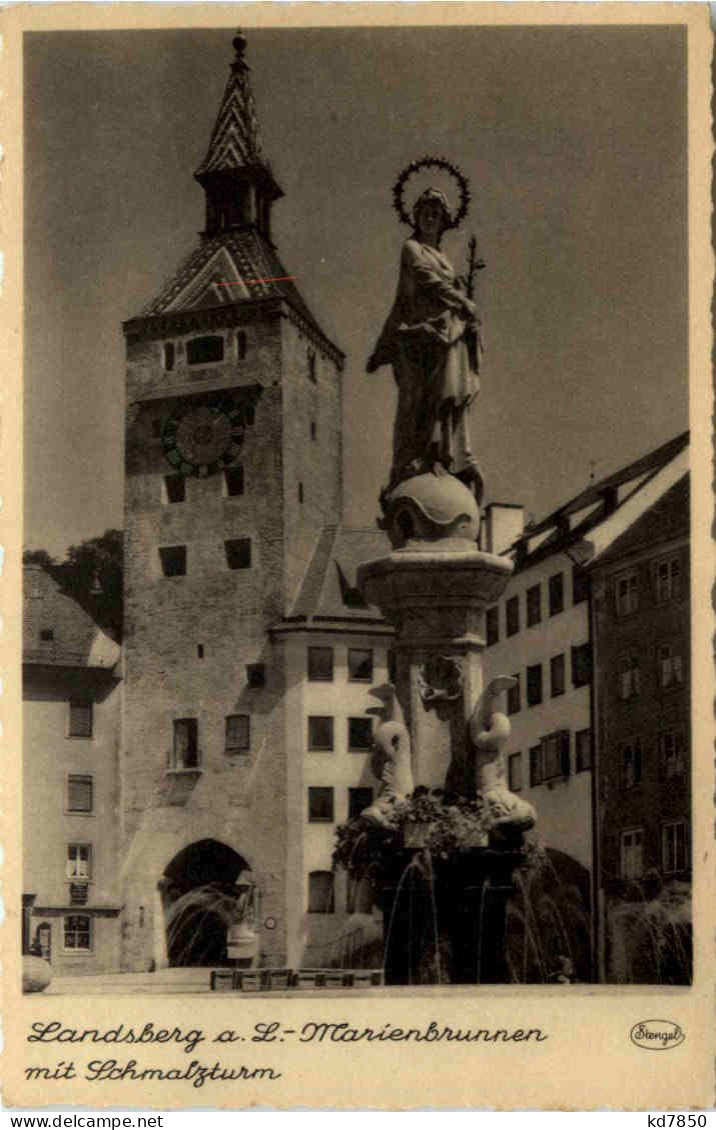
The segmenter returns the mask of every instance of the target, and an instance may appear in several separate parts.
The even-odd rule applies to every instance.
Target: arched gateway
[[[249,864],[244,858],[227,845],[211,839],[204,839],[187,846],[175,856],[166,868],[159,884],[165,922],[168,961],[170,966],[214,966],[227,963],[227,930],[246,920],[254,911],[255,887]]]

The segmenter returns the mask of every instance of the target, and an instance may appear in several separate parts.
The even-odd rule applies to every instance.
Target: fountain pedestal
[[[475,795],[474,767],[470,764],[466,738],[468,717],[483,690],[482,653],[485,646],[485,611],[501,594],[513,569],[512,561],[476,549],[481,516],[475,498],[460,481],[449,475],[422,474],[400,484],[384,502],[386,514],[384,524],[394,549],[388,556],[360,566],[357,581],[367,602],[377,606],[396,630],[396,691],[410,733],[415,784],[431,787],[445,787],[462,795]]]
[[[486,834],[484,844],[435,858],[428,850],[397,848],[382,888],[386,952],[385,983],[499,983],[507,980],[504,960],[506,903],[512,888],[512,873],[523,857],[511,846],[520,847],[522,829],[534,822],[531,807],[509,793],[502,778],[499,753],[510,727],[506,717],[492,714],[492,699],[513,681],[499,678],[484,693],[482,664],[486,609],[500,597],[513,568],[511,560],[479,551],[477,544],[481,513],[472,493],[455,476],[428,473],[406,480],[382,499],[392,553],[359,567],[358,582],[365,599],[379,609],[396,630],[394,677],[397,695],[410,735],[414,784],[444,790],[446,794],[473,800],[479,796],[493,809],[496,821],[518,833],[500,849]],[[492,724],[499,717],[503,732]]]
[[[485,644],[484,629],[486,608],[499,597],[513,568],[509,560],[478,551],[473,543],[455,537],[446,543],[410,544],[359,568],[359,583],[367,602],[378,606],[387,620],[395,626],[396,688],[411,738],[413,775],[417,784],[433,787],[445,787],[464,796],[474,790],[474,768],[469,764],[466,746],[466,725],[473,705],[483,691],[482,654]]]

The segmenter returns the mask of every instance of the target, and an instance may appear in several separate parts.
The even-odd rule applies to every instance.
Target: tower
[[[341,377],[344,356],[322,331],[278,257],[271,235],[271,210],[282,194],[263,150],[245,54],[247,41],[240,32],[234,40],[235,57],[206,156],[195,175],[206,195],[206,223],[197,246],[142,314],[125,323],[127,370],[125,545],[125,696],[120,770],[124,900],[122,968],[138,970],[168,964],[207,964],[219,961],[238,898],[248,893],[262,920],[261,957],[268,965],[285,961],[287,942],[287,812],[294,803],[286,757],[285,675],[281,650],[272,648],[269,630],[292,606],[322,528],[341,519]],[[216,927],[194,936],[199,913]]]

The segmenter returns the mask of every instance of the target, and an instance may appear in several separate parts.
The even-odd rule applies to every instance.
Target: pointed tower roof
[[[205,189],[214,174],[242,174],[242,179],[260,179],[264,191],[274,199],[284,195],[276,182],[264,152],[250,79],[250,68],[245,59],[247,39],[239,29],[233,41],[235,57],[205,158],[195,173],[196,178]]]
[[[200,244],[189,254],[137,317],[125,322],[125,332],[146,332],[146,320],[161,317],[181,324],[201,311],[213,316],[222,308],[229,318],[233,307],[285,302],[308,335],[342,368],[344,355],[323,331],[278,255],[271,237],[271,211],[274,202],[283,195],[264,153],[249,75],[251,70],[245,60],[246,37],[239,31],[233,41],[235,57],[204,161],[194,173],[206,195],[206,221]]]

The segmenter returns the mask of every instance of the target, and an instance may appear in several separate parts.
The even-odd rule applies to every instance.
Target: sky
[[[348,354],[344,382],[344,519],[348,525],[374,525],[378,495],[388,475],[395,394],[388,368],[367,376],[364,367],[394,297],[401,243],[409,234],[392,209],[392,185],[408,162],[427,154],[447,157],[467,175],[473,192],[470,213],[460,230],[447,234],[442,248],[457,267],[464,265],[467,241],[474,232],[488,267],[480,273],[477,297],[486,337],[481,393],[472,410],[473,445],[486,477],[487,500],[522,504],[537,519],[586,486],[688,428],[686,74],[684,29],[645,26],[251,29],[247,54],[266,152],[286,196],[273,209],[273,231],[279,254],[324,330]],[[121,322],[139,313],[196,243],[203,223],[203,192],[192,176],[205,154],[233,57],[230,29],[44,33],[25,36],[25,544],[62,556],[67,546],[123,524],[124,353]]]

